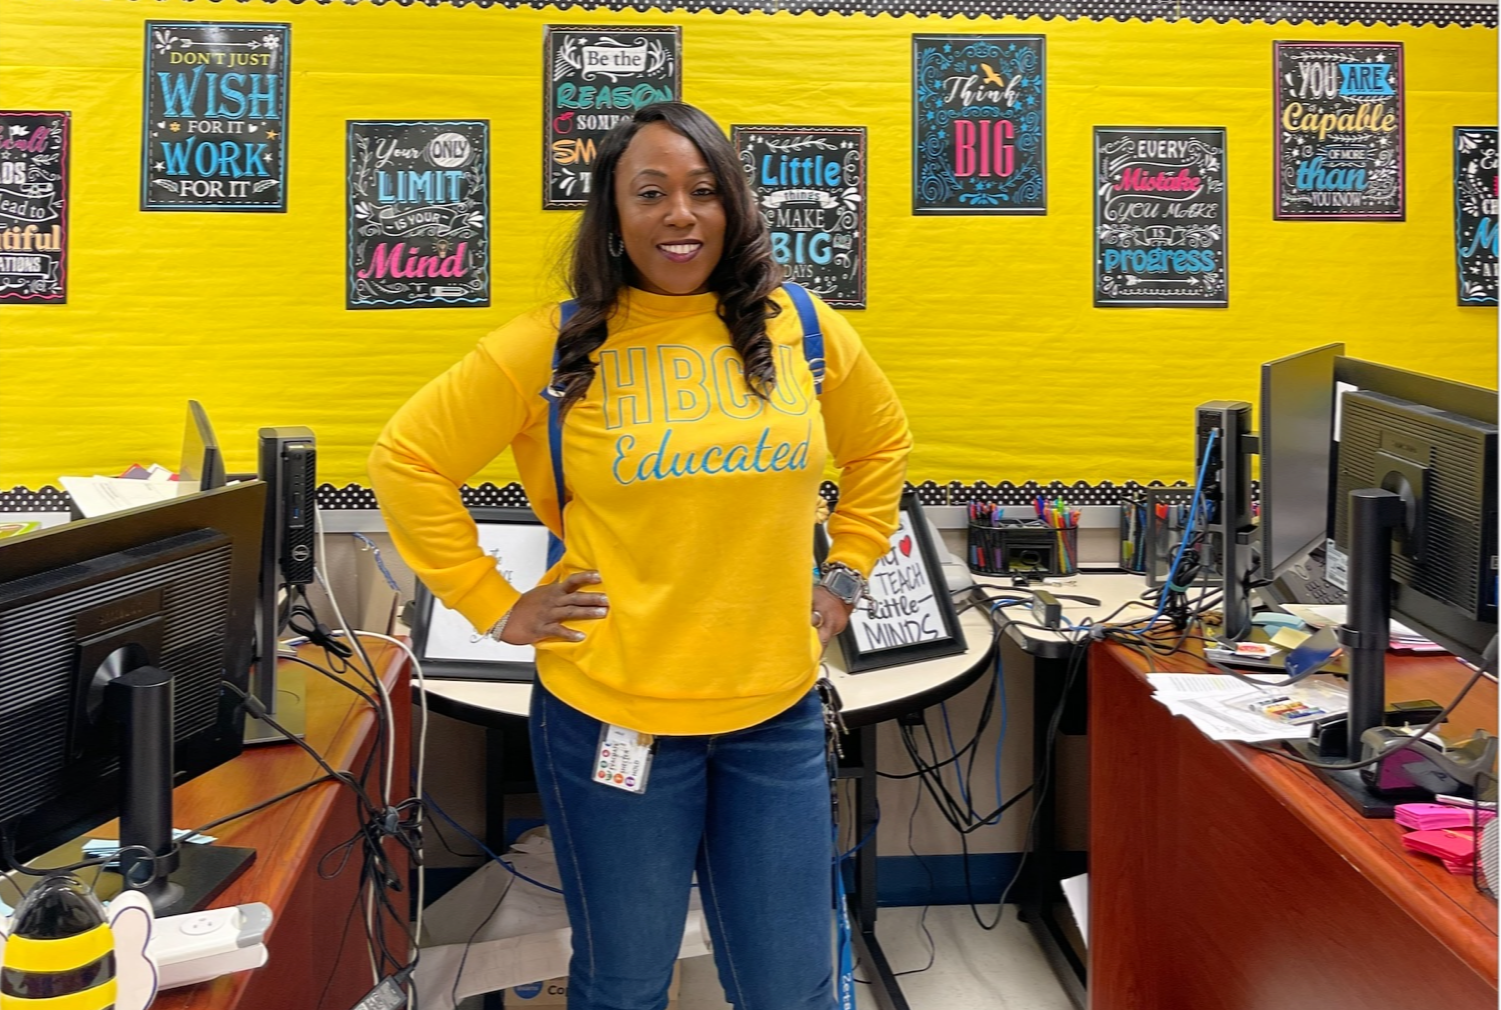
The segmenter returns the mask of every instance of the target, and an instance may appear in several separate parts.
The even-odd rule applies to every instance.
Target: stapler
[[[1424,736],[1416,738],[1401,728],[1382,726],[1367,730],[1361,736],[1363,760],[1379,759],[1360,770],[1362,779],[1373,793],[1391,799],[1416,798],[1439,794],[1460,795],[1486,801],[1496,800],[1496,762],[1499,740],[1484,730],[1477,730],[1470,739],[1451,747],[1437,737]]]

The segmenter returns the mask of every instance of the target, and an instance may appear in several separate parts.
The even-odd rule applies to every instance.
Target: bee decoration
[[[140,891],[124,890],[110,904],[108,913],[89,888],[72,875],[56,874],[45,878],[31,888],[8,924],[0,918],[0,1010],[146,1010],[154,1000],[158,983],[157,969],[147,950],[154,919],[149,901]]]

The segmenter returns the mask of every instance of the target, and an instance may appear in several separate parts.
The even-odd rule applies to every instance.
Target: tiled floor
[[[994,931],[985,932],[975,923],[968,906],[935,906],[928,911],[927,926],[938,948],[933,966],[925,972],[903,976],[899,981],[912,1010],[1071,1010],[1071,1005],[1026,925],[1017,921],[1016,906],[1008,906],[1002,922]],[[921,907],[880,909],[877,930],[884,951],[896,972],[921,967],[928,961],[927,941],[918,925]],[[725,1010],[726,1004],[710,956],[684,960],[679,1010]],[[857,985],[858,1010],[874,1010],[876,1005],[866,985]],[[993,916],[993,907],[981,907],[982,915]],[[856,978],[865,977],[857,967]]]
[[[1017,921],[1016,906],[1011,905],[997,928],[986,933],[975,923],[968,906],[933,906],[926,920],[937,950],[933,966],[924,972],[903,976],[899,981],[912,1010],[1073,1010],[1027,926]],[[881,908],[877,930],[884,951],[896,972],[920,968],[928,961],[928,944],[918,924],[923,910],[919,907]],[[683,961],[681,993],[674,1010],[728,1010],[710,955]],[[857,985],[857,1010],[875,1010],[876,1004],[867,985]],[[482,1001],[478,997],[462,1002],[459,1010],[479,1010]],[[993,916],[993,906],[982,906],[982,915]],[[856,978],[866,977],[857,966]]]

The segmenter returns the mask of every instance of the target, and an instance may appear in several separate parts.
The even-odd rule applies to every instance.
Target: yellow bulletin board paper
[[[1455,305],[1451,130],[1496,120],[1496,32],[1489,28],[888,16],[594,10],[588,23],[682,26],[685,96],[722,123],[864,125],[870,134],[868,309],[847,312],[904,399],[916,436],[912,480],[1110,480],[1190,477],[1192,407],[1209,398],[1256,399],[1258,363],[1330,340],[1345,340],[1352,355],[1488,386],[1496,379],[1496,311]],[[0,308],[0,486],[53,484],[61,473],[114,472],[131,459],[176,459],[186,398],[202,400],[215,422],[230,472],[252,470],[257,427],[305,424],[318,434],[321,480],[365,483],[364,458],[381,425],[405,398],[511,316],[562,294],[555,270],[577,212],[541,210],[542,28],[580,22],[580,10],[414,5],[0,0],[0,66],[5,108],[70,110],[74,126],[69,303]],[[138,210],[143,23],[165,18],[289,22],[291,29],[288,207],[284,214],[143,213]],[[404,117],[490,120],[493,299],[488,309],[345,310],[345,121]],[[1048,214],[1034,218],[911,216],[911,35],[938,31],[1041,33],[1047,37]],[[1230,303],[1227,309],[1098,309],[1091,307],[1092,128],[1116,125],[1225,127],[1228,147]],[[1401,42],[1405,45],[1409,203],[1404,223],[1272,221],[1272,46],[1277,39]],[[515,479],[504,456],[475,480]]]

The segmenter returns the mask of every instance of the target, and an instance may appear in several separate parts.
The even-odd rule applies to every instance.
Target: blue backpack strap
[[[812,296],[800,285],[790,281],[783,284],[799,315],[803,331],[803,347],[804,355],[813,376],[816,394],[821,395],[825,371],[824,341]]]
[[[562,392],[550,383],[541,394],[548,402],[548,439],[561,527],[563,507],[565,503],[565,489],[562,450],[562,425],[561,404]],[[549,569],[560,560],[564,551],[564,543],[558,536],[550,534],[547,555],[547,564]],[[560,303],[559,330],[571,319],[578,307],[576,300],[568,300]],[[559,361],[559,353],[555,343],[552,359],[552,371],[555,376]]]

